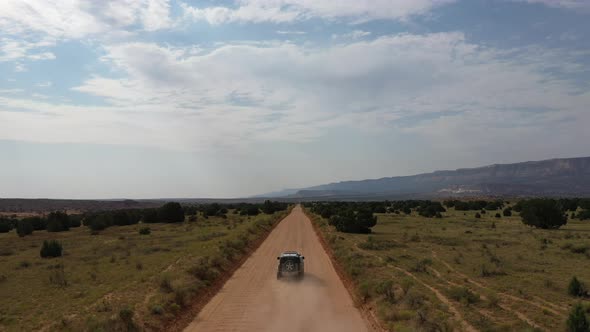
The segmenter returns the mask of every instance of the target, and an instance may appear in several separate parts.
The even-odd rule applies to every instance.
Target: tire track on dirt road
[[[221,289],[201,311],[185,331],[189,332],[202,331],[276,331],[297,332],[301,331],[350,332],[368,331],[367,325],[336,272],[328,256],[313,229],[311,223],[299,205],[275,228],[261,245],[234,274]],[[285,250],[297,250],[305,256],[305,278],[300,281],[282,279],[276,280],[277,256]]]

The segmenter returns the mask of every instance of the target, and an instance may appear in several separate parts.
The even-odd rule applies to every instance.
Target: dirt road
[[[303,331],[342,332],[349,331],[354,332],[367,331],[367,327],[358,310],[354,307],[350,296],[339,278],[312,227],[311,223],[298,205],[271,233],[265,241],[228,281],[217,295],[215,295],[185,331],[277,331],[296,332]],[[286,250],[297,250],[305,256],[305,278],[301,281],[276,280],[277,255]]]

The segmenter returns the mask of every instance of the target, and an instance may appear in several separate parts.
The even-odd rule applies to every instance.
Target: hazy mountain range
[[[523,196],[590,196],[590,157],[577,158],[557,159],[538,161],[532,161],[510,164],[497,164],[482,167],[440,171],[410,176],[388,177],[386,178],[339,182],[298,189],[289,189],[257,196],[290,199],[396,199],[430,197],[502,196],[506,197]]]

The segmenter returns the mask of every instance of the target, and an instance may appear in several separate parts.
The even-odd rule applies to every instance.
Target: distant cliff
[[[499,164],[476,168],[454,170],[450,171],[439,171],[419,175],[333,183],[301,189],[293,194],[293,190],[282,197],[295,198],[342,198],[369,199],[373,198],[386,199],[392,199],[408,197],[457,196],[590,196],[590,157],[578,158],[556,159],[508,164]]]

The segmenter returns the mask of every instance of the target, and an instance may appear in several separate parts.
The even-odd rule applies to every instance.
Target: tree
[[[480,219],[481,217],[480,213],[476,213],[475,216],[475,218]]]
[[[24,219],[22,220],[29,220],[34,230],[43,230],[47,229],[47,220],[48,219],[37,216],[33,217],[22,218]]]
[[[429,218],[441,216],[442,217],[439,212],[445,212],[446,210],[442,206],[440,203],[436,202],[437,203],[432,203],[427,205],[419,206],[418,211],[419,215],[425,217]]]
[[[32,234],[33,232],[33,226],[30,220],[26,219],[22,219],[17,221],[17,234],[21,237]]]
[[[14,226],[13,223],[13,221],[7,218],[0,217],[0,233],[6,233],[12,230]]]
[[[158,211],[158,218],[163,222],[171,223],[180,222],[184,222],[184,211],[182,207],[179,203],[175,202],[168,202],[161,207]]]
[[[545,229],[556,229],[566,224],[567,222],[567,217],[558,202],[552,199],[533,199],[522,202],[521,219],[524,224],[538,228]]]
[[[157,223],[158,221],[158,213],[157,209],[146,209],[143,214],[142,221],[145,223]]]
[[[355,212],[349,209],[337,215],[333,215],[330,219],[329,223],[334,226],[338,231],[348,233],[362,233],[366,234],[371,232],[371,228],[376,225],[376,217],[373,216],[372,211],[368,210],[363,210]]]
[[[77,214],[75,215],[70,215],[68,216],[69,220],[69,224],[68,222],[70,228],[80,227],[82,223],[83,215],[81,214]]]
[[[261,209],[263,213],[268,214],[273,214],[275,211],[275,207],[273,203],[269,200],[265,200],[265,201],[263,204]]]
[[[128,215],[125,211],[116,211],[115,213],[114,211],[112,218],[114,226],[115,225],[122,226],[126,225],[130,225],[132,223],[131,220]]]
[[[85,225],[89,227],[92,231],[100,231],[105,229],[109,227],[113,224],[112,217],[113,216],[109,213],[101,213],[90,216],[88,216],[85,221]]]
[[[386,208],[382,205],[379,205],[375,207],[374,212],[375,213],[385,213],[387,212]]]
[[[43,258],[59,257],[62,256],[63,247],[62,246],[59,242],[55,240],[51,240],[49,241],[45,240],[40,251],[40,256]]]
[[[221,208],[220,204],[216,203],[211,203],[213,204],[206,205],[203,209],[203,216],[206,218],[210,217],[208,216],[213,216],[217,215]]]
[[[583,306],[579,303],[575,305],[575,306],[570,313],[567,322],[567,328],[568,332],[590,332],[590,323],[587,318],[585,314]]]
[[[56,211],[50,213],[47,218],[47,232],[55,232],[68,231],[70,227],[69,222],[69,218],[66,212]]]
[[[590,219],[590,210],[582,210],[577,214],[577,218],[581,220],[585,220]]]
[[[509,207],[503,210],[503,215],[507,217],[510,216],[512,216],[512,209]]]
[[[253,204],[249,204],[246,208],[247,209],[243,210],[245,215],[250,216],[257,216],[260,212],[260,211],[257,206]]]

